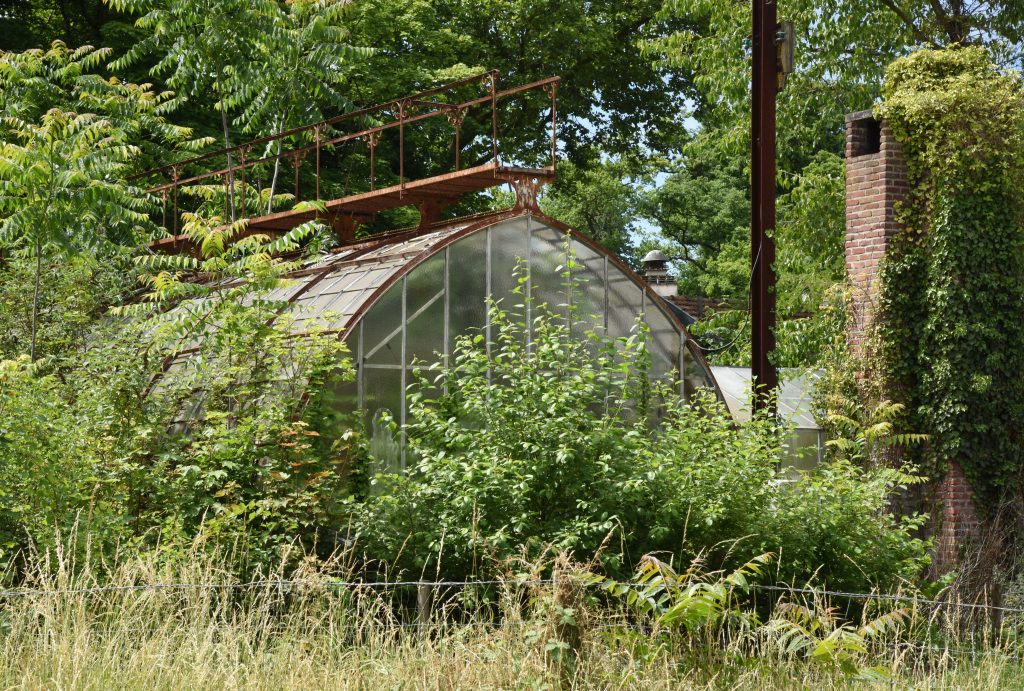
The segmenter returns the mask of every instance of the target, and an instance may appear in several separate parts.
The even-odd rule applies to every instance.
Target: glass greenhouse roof
[[[377,236],[360,244],[343,247],[291,274],[289,283],[266,297],[287,303],[296,334],[325,329],[338,332],[347,344],[358,372],[355,381],[338,385],[335,398],[341,407],[362,411],[371,443],[389,444],[379,419],[385,410],[402,425],[406,420],[405,393],[414,363],[447,361],[458,337],[475,330],[490,338],[487,296],[524,312],[525,323],[532,323],[531,310],[545,303],[554,311],[564,310],[574,333],[582,338],[589,330],[612,338],[628,336],[640,315],[650,331],[647,343],[652,362],[652,378],[681,372],[676,381],[681,393],[688,395],[700,387],[716,387],[713,375],[676,314],[642,280],[606,249],[552,219],[526,211],[510,211],[456,220],[440,228]],[[564,268],[571,265],[573,290],[569,288]]]

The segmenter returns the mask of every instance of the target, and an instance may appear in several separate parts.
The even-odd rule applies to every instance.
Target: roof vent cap
[[[664,253],[656,249],[649,252],[643,257],[642,262],[646,265],[658,262],[662,263],[666,263],[670,260]]]

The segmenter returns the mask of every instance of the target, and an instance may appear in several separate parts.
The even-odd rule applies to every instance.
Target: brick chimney
[[[890,241],[900,229],[896,216],[896,205],[907,197],[909,190],[905,161],[899,145],[886,123],[876,120],[869,110],[848,114],[846,118],[846,224],[845,253],[847,276],[852,289],[851,324],[848,338],[854,352],[861,356],[874,314],[879,290],[878,273]],[[932,534],[936,539],[933,567],[940,574],[957,567],[963,547],[978,538],[981,526],[973,499],[972,489],[958,463],[952,459],[948,464],[945,476],[931,486],[929,504],[923,507],[933,517]]]
[[[906,198],[908,187],[905,164],[900,147],[886,124],[875,119],[869,110],[848,114],[846,118],[846,236],[845,247],[847,275],[853,291],[850,340],[855,352],[860,353],[873,316],[878,293],[877,273],[889,242],[899,229],[895,211],[896,203]]]

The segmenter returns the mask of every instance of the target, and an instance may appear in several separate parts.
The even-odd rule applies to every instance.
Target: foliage
[[[847,463],[827,465],[795,482],[779,482],[776,464],[786,432],[761,420],[737,427],[713,399],[703,395],[688,403],[660,387],[647,395],[643,333],[615,342],[593,335],[586,342],[573,341],[563,320],[537,307],[529,347],[521,318],[491,307],[492,346],[489,353],[480,334],[460,340],[449,369],[434,365],[410,388],[410,422],[406,425],[408,476],[377,474],[371,496],[348,499],[354,541],[367,559],[382,561],[401,573],[433,573],[452,578],[487,576],[509,559],[566,550],[586,559],[596,552],[613,575],[638,553],[665,552],[685,557],[749,535],[728,553],[718,548],[713,557],[729,564],[769,550],[784,555],[778,577],[801,582],[817,574],[825,582],[842,587],[866,587],[912,577],[923,566],[925,545],[913,536],[919,520],[896,519],[887,511],[886,496],[911,478],[891,470],[864,470]]]
[[[892,676],[889,668],[882,665],[862,667],[859,661],[869,653],[869,643],[895,638],[908,619],[908,612],[904,609],[897,609],[880,615],[859,625],[843,620],[833,607],[812,607],[791,603],[780,603],[777,608],[778,615],[766,624],[767,633],[777,635],[777,644],[786,656],[802,657],[812,663],[836,669],[849,680],[875,683],[887,681]]]
[[[662,649],[684,647],[692,652],[713,647],[725,638],[741,649],[745,642],[757,641],[768,654],[777,653],[781,659],[803,658],[812,663],[833,668],[849,679],[877,681],[889,678],[888,670],[882,666],[866,667],[860,663],[869,652],[867,645],[872,640],[894,638],[908,618],[906,609],[886,612],[858,626],[841,618],[833,607],[817,602],[812,605],[795,604],[782,600],[774,604],[770,618],[765,622],[756,609],[748,606],[749,595],[757,580],[763,579],[774,556],[769,553],[757,556],[730,572],[707,572],[702,561],[697,558],[684,572],[678,573],[669,565],[650,555],[644,557],[631,581],[625,583],[590,575],[584,580],[589,584],[596,584],[650,621],[653,629],[649,635]]]
[[[192,128],[171,124],[161,114],[174,94],[154,90],[152,84],[137,84],[112,76],[101,75],[102,63],[112,56],[109,49],[86,46],[72,49],[60,41],[55,41],[46,49],[34,49],[19,53],[0,53],[0,108],[9,116],[27,122],[38,123],[46,112],[55,109],[77,113],[92,113],[109,121],[114,129],[123,134],[123,139],[139,149],[138,170],[161,162],[165,156],[181,151],[193,152],[210,142],[206,139],[193,137]],[[13,139],[10,124],[0,124],[0,137],[7,142]]]
[[[5,119],[13,140],[0,145],[0,242],[19,256],[34,258],[36,266],[32,315],[30,358],[35,360],[38,300],[44,255],[68,256],[107,244],[126,244],[138,235],[137,230],[150,222],[143,212],[145,202],[134,190],[120,181],[126,163],[138,152],[109,121],[87,114],[79,114],[53,109],[46,113],[38,125],[12,117]]]
[[[359,458],[358,439],[331,398],[334,383],[352,375],[337,335],[315,332],[296,339],[294,321],[272,295],[287,284],[282,275],[295,265],[276,256],[295,251],[314,228],[309,224],[273,241],[257,234],[239,238],[242,224],[224,227],[218,219],[191,218],[185,229],[204,253],[203,259],[144,255],[137,262],[150,289],[141,302],[114,310],[118,320],[95,320],[58,375],[19,361],[5,361],[0,397],[5,423],[0,442],[0,465],[10,476],[0,503],[0,535],[6,559],[32,546],[51,547],[56,535],[77,528],[90,536],[90,549],[103,553],[122,541],[142,546],[160,540],[166,548],[201,533],[208,541],[235,545],[239,568],[256,568],[280,558],[280,550],[297,541],[305,550],[332,549],[338,521],[337,502],[350,478],[349,468]]]
[[[828,152],[818,152],[800,174],[784,177],[778,202],[778,227],[773,235],[776,243],[777,303],[776,349],[773,356],[776,366],[796,368],[819,367],[828,359],[828,352],[837,338],[845,339],[845,327],[840,306],[835,304],[837,286],[844,278],[844,167],[842,159]],[[737,177],[725,178],[721,173],[707,172],[698,177],[684,171],[669,179],[655,196],[663,212],[670,214],[662,224],[685,257],[679,285],[683,294],[704,294],[731,300],[733,307],[700,320],[691,330],[711,350],[708,357],[717,364],[749,365],[749,341],[741,335],[748,324],[747,303],[750,273],[749,203]]]
[[[778,19],[794,21],[796,68],[779,97],[780,171],[801,171],[808,159],[820,150],[841,153],[843,114],[869,107],[877,94],[884,66],[923,42],[944,45],[981,42],[1000,52],[1004,65],[1019,62],[1024,45],[1021,40],[1024,16],[1017,2],[999,2],[979,4],[925,0],[900,0],[839,2],[816,0],[788,0],[778,4]],[[645,44],[649,54],[693,75],[697,94],[694,116],[703,126],[696,143],[697,147],[724,150],[738,158],[749,141],[748,118],[750,104],[748,55],[743,43],[750,33],[751,9],[749,3],[723,3],[712,0],[668,0],[663,10],[666,15],[689,18],[697,27],[673,32]]]
[[[180,429],[164,441],[164,474],[149,488],[150,498],[167,495],[153,506],[158,519],[174,521],[190,535],[201,528],[212,535],[249,536],[257,562],[273,558],[274,549],[294,538],[315,540],[318,530],[333,524],[329,519],[335,498],[347,480],[351,434],[340,429],[342,412],[330,407],[331,382],[352,377],[344,345],[335,335],[313,331],[306,337],[294,337],[294,318],[273,292],[286,285],[285,274],[300,264],[279,257],[297,253],[318,224],[306,223],[274,240],[259,234],[244,234],[245,221],[224,225],[222,218],[187,215],[184,232],[201,250],[202,257],[144,255],[138,258],[145,283],[153,289],[138,302],[115,310],[120,315],[147,314],[148,344],[169,359],[176,358],[149,393],[149,404],[158,414],[149,424],[162,418],[178,420]]]
[[[563,162],[558,169],[558,176],[553,188],[542,197],[541,206],[544,213],[582,232],[619,256],[637,265],[639,257],[635,250],[633,237],[638,230],[637,218],[641,199],[637,181],[632,178],[627,161],[604,162],[591,168],[581,168],[570,162]]]
[[[523,84],[558,74],[565,78],[558,91],[560,139],[568,157],[577,164],[596,163],[595,150],[618,154],[653,148],[672,147],[684,129],[678,104],[689,95],[689,75],[664,69],[641,54],[637,39],[656,36],[668,28],[690,26],[686,18],[657,18],[662,0],[640,0],[626,4],[611,1],[550,3],[543,0],[388,0],[355,3],[350,27],[357,43],[378,48],[375,57],[355,69],[350,88],[355,102],[372,103],[401,96],[423,87],[490,69],[499,69],[504,84]],[[518,105],[515,111],[503,113],[502,149],[513,159],[537,147],[545,151],[545,132],[535,124],[545,120],[546,101]]]
[[[86,349],[86,339],[112,303],[120,301],[129,293],[134,279],[129,262],[118,254],[99,258],[88,255],[79,255],[56,261],[47,261],[43,264],[39,300],[43,308],[39,311],[37,323],[37,352],[40,358],[47,360],[47,367],[59,370],[66,366],[73,366]],[[35,263],[32,258],[7,256],[0,268],[0,360],[15,360],[26,352],[26,344],[31,343]]]
[[[353,575],[342,558],[323,565],[273,565],[254,583],[232,569],[231,554],[196,542],[177,554],[142,552],[128,546],[105,562],[77,558],[67,549],[33,557],[27,584],[34,592],[6,599],[0,650],[0,680],[7,686],[206,688],[214,685],[262,690],[366,687],[443,689],[466,688],[678,689],[760,691],[764,689],[843,689],[860,686],[997,690],[1020,687],[1024,681],[1019,642],[983,638],[966,628],[940,646],[914,635],[915,625],[927,623],[925,614],[914,611],[897,630],[877,631],[875,611],[862,618],[843,617],[824,599],[806,605],[807,614],[822,623],[803,625],[797,611],[779,611],[802,599],[790,593],[754,636],[720,629],[699,644],[688,645],[680,629],[658,626],[652,617],[605,595],[573,576],[552,584],[532,579],[509,581],[489,587],[496,597],[482,603],[474,597],[483,587],[438,587],[429,620],[410,611],[418,586],[346,588]],[[577,662],[568,679],[552,660],[548,600],[566,585],[580,593],[581,606],[572,608],[579,634]],[[848,627],[840,647],[822,646],[823,655],[807,658],[838,627]],[[783,618],[801,623],[808,635],[770,626]],[[836,662],[841,654],[858,668],[852,679]],[[715,587],[728,575],[703,572],[698,577]],[[733,607],[749,613],[741,588]],[[679,594],[686,591],[668,576],[666,584]],[[888,678],[880,679],[871,668],[886,668]]]
[[[882,272],[878,332],[880,365],[889,392],[907,406],[911,425],[929,435],[927,470],[941,476],[949,460],[961,464],[983,507],[995,505],[1000,497],[1016,495],[1022,462],[1018,420],[1024,412],[1024,396],[1018,383],[1024,363],[1024,327],[1018,313],[1024,294],[1024,229],[1019,181],[1024,161],[1022,108],[1024,95],[1018,74],[1000,71],[983,48],[956,48],[944,50],[925,50],[893,63],[888,70],[884,103],[880,110],[902,146],[907,163],[911,194],[901,216],[906,230],[897,237]]]
[[[592,576],[590,582],[600,583],[602,588],[638,611],[649,616],[658,627],[680,630],[689,635],[700,634],[726,627],[747,627],[757,622],[756,614],[741,611],[738,599],[747,593],[752,582],[764,576],[775,555],[767,553],[755,557],[729,573],[707,573],[698,558],[684,572],[678,573],[669,565],[650,555],[643,557],[631,581],[627,584]]]
[[[674,256],[678,274],[678,283],[682,295],[746,296],[749,279],[749,202],[746,191],[747,181],[741,172],[708,166],[707,171],[692,163],[674,173],[650,195],[645,208],[646,215],[654,221],[663,236],[673,244],[670,256]]]
[[[887,450],[897,447],[907,448],[927,442],[927,435],[916,433],[896,433],[894,424],[904,415],[904,405],[887,401],[881,401],[875,406],[866,422],[859,420],[857,416],[834,412],[829,415],[828,423],[838,433],[825,444],[835,452],[837,457],[856,463],[867,463],[874,459],[883,458]]]
[[[41,285],[44,272],[56,273],[50,262],[70,261],[78,269],[103,256],[102,264],[115,263],[125,246],[133,245],[157,232],[145,212],[149,209],[141,192],[123,181],[145,157],[179,149],[193,150],[204,142],[192,139],[190,129],[169,124],[157,112],[169,97],[154,92],[150,85],[139,85],[101,77],[95,71],[110,52],[87,47],[71,50],[58,40],[49,49],[0,54],[0,105],[7,115],[0,123],[0,253],[14,254],[15,260],[0,271],[24,271],[26,258],[35,264],[30,319],[16,325],[14,333],[29,331],[23,342],[33,359],[37,353],[37,329],[41,309],[50,322],[74,318],[66,303],[47,302],[47,286]],[[23,287],[15,275],[8,275],[5,284]]]
[[[26,529],[44,535],[55,531],[70,532],[80,512],[87,509],[90,497],[90,469],[76,454],[68,453],[68,448],[80,448],[88,441],[73,422],[57,376],[40,373],[24,356],[16,360],[0,360],[0,494],[0,554],[6,561],[25,543]]]

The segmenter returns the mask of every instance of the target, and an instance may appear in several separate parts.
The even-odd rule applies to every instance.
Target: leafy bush
[[[77,527],[93,550],[107,551],[125,540],[144,547],[159,539],[165,547],[189,542],[196,535],[238,547],[241,569],[275,561],[283,545],[298,542],[309,551],[322,539],[328,552],[333,548],[333,528],[338,525],[337,498],[345,494],[349,466],[358,455],[358,438],[331,402],[332,382],[352,376],[343,345],[334,334],[315,333],[296,339],[289,319],[279,313],[282,305],[268,297],[290,265],[272,257],[266,237],[252,236],[232,245],[219,235],[238,232],[197,218],[189,231],[206,237],[207,261],[175,273],[149,272],[152,264],[186,258],[153,257],[140,262],[153,292],[141,303],[118,311],[122,317],[152,311],[150,318],[94,320],[75,357],[29,363],[25,358],[0,362],[0,468],[4,489],[0,496],[0,552],[5,557],[34,545],[43,550]],[[205,285],[193,282],[197,269],[212,279]],[[295,241],[290,235],[277,241],[277,246]]]
[[[782,481],[776,468],[785,432],[761,419],[738,427],[709,393],[684,402],[666,386],[648,387],[644,333],[613,341],[593,334],[585,341],[573,341],[564,320],[538,308],[529,339],[522,320],[492,305],[491,328],[495,340],[488,352],[481,334],[460,339],[448,370],[438,364],[424,370],[410,389],[410,422],[407,427],[409,476],[379,474],[370,496],[349,498],[353,536],[365,556],[411,574],[429,572],[455,578],[487,576],[517,558],[535,559],[547,551],[572,551],[581,559],[600,552],[604,568],[613,575],[645,553],[669,553],[683,559],[710,550],[720,562],[738,564],[769,550],[782,555],[777,578],[800,581],[816,576],[832,585],[859,589],[914,576],[923,566],[925,545],[914,537],[915,520],[896,519],[886,508],[889,492],[913,478],[892,470],[865,470],[848,463],[831,464],[795,482]]]

